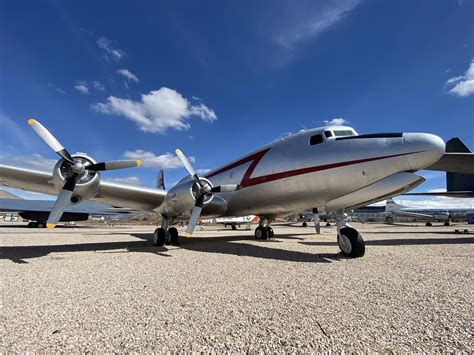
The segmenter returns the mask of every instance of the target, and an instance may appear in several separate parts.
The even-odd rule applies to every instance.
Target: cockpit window
[[[354,134],[354,132],[350,130],[334,130],[333,132],[336,137],[353,136]]]
[[[332,136],[333,135],[331,131],[325,131],[324,133],[326,138],[328,138]]]
[[[323,142],[323,138],[321,134],[316,134],[318,135],[311,136],[310,139],[310,145],[314,145],[319,144]]]

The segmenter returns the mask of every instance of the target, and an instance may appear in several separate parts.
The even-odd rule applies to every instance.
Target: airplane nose
[[[408,145],[411,151],[416,153],[407,156],[410,166],[414,170],[420,170],[428,167],[434,164],[442,157],[445,152],[445,143],[440,137],[432,134],[424,133],[403,133],[403,139],[404,145]]]

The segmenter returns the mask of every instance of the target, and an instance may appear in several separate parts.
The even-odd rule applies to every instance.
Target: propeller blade
[[[103,162],[89,165],[85,166],[85,169],[92,171],[98,171],[113,170],[126,168],[137,167],[142,165],[142,162],[139,160],[124,160],[120,161],[115,161]]]
[[[236,191],[240,189],[240,185],[236,184],[223,184],[225,185],[220,185],[212,187],[211,190],[212,193],[229,192],[231,192]]]
[[[196,173],[191,165],[185,156],[180,149],[176,149],[176,154],[186,169],[193,178],[199,185],[202,189],[203,186]]]
[[[48,146],[52,149],[63,158],[72,164],[74,164],[74,161],[72,157],[69,153],[59,142],[43,125],[34,119],[28,119],[28,123],[32,128]]]
[[[73,194],[74,189],[77,181],[78,174],[74,173],[72,176],[67,179],[64,186],[54,204],[53,208],[48,217],[47,224],[47,228],[54,228],[60,220],[67,206],[71,204],[70,200]]]
[[[184,234],[184,236],[189,238],[192,237],[194,230],[201,213],[205,196],[202,194],[197,198],[196,203],[192,211],[191,217],[190,217],[186,231]]]

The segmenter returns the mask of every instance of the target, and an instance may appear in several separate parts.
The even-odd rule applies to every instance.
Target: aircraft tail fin
[[[164,174],[163,170],[159,170],[157,176],[157,185],[156,185],[158,189],[165,190],[164,178]]]
[[[391,198],[390,198],[386,200],[385,212],[390,212],[396,210],[401,209],[403,206],[397,203]]]
[[[446,186],[448,192],[463,191],[474,191],[474,174],[468,174],[448,172],[446,174]],[[470,149],[457,137],[447,140],[446,147],[446,153],[471,153]]]

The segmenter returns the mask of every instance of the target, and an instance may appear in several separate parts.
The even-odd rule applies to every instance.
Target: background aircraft
[[[47,224],[52,228],[59,221],[67,206],[85,200],[93,200],[131,208],[157,212],[163,217],[162,226],[156,229],[154,235],[154,245],[178,244],[178,230],[170,226],[176,218],[189,217],[188,226],[184,235],[190,238],[201,215],[211,217],[240,216],[255,214],[261,217],[254,236],[259,240],[274,237],[270,221],[277,216],[289,215],[310,209],[322,213],[335,212],[338,244],[343,254],[353,257],[364,256],[365,244],[360,233],[346,222],[344,210],[377,202],[410,190],[424,181],[415,171],[425,169],[439,170],[441,166],[449,166],[449,170],[464,173],[474,173],[474,158],[471,154],[445,153],[445,144],[439,136],[423,133],[388,133],[359,135],[353,128],[344,126],[330,126],[306,130],[276,140],[224,166],[209,172],[203,177],[199,177],[183,153],[177,148],[176,153],[189,174],[168,191],[158,189],[107,182],[101,180],[100,171],[141,165],[139,161],[123,161],[98,163],[92,158],[82,153],[71,155],[47,129],[34,119],[30,119],[28,123],[50,148],[54,150],[60,157],[53,170],[52,174],[4,165],[0,165],[0,182],[12,187],[59,195],[48,218]]]
[[[29,220],[28,227],[36,227],[41,228],[46,227],[46,222],[51,211],[54,205],[54,201],[48,200],[24,200],[15,195],[0,189],[0,212],[16,212],[24,219]],[[126,209],[105,204],[84,201],[80,203],[67,206],[59,221],[61,222],[84,221],[91,217],[105,217],[112,218],[116,216],[125,216],[129,217],[133,216],[136,212]]]
[[[231,226],[232,229],[235,230],[243,224],[247,225],[246,226],[246,229],[250,229],[252,223],[258,223],[259,219],[259,217],[254,215],[247,215],[249,216],[235,217],[230,217],[216,218],[215,220],[217,224],[222,224],[225,226],[223,227]]]
[[[414,217],[414,218],[427,220],[426,226],[430,226],[433,224],[429,221],[443,221],[445,226],[449,226],[452,219],[461,219],[466,220],[468,213],[474,213],[474,209],[456,208],[408,208],[396,203],[391,197],[386,203],[385,211],[387,214],[387,221],[393,221],[393,216]]]

